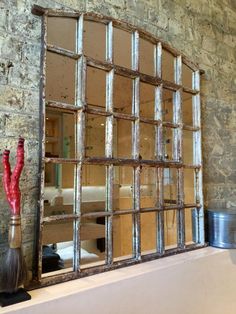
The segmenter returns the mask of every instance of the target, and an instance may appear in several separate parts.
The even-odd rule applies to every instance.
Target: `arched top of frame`
[[[59,9],[44,8],[37,5],[32,6],[32,13],[39,16],[46,15],[49,17],[62,17],[79,18],[83,14],[85,20],[93,21],[103,23],[107,25],[112,21],[113,26],[120,29],[130,32],[138,32],[140,38],[144,39],[154,44],[161,43],[163,49],[164,49],[170,53],[175,57],[181,56],[183,64],[187,66],[193,71],[199,71],[202,75],[203,71],[199,69],[199,65],[193,62],[187,57],[182,53],[175,49],[165,42],[154,36],[150,33],[141,29],[138,27],[130,24],[124,21],[119,20],[100,14],[96,14],[92,12],[85,12],[73,10],[67,11],[69,10]]]

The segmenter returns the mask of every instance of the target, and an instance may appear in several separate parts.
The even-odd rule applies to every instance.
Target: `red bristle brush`
[[[13,173],[11,171],[11,167],[9,161],[10,150],[4,150],[2,162],[4,171],[3,176],[3,184],[5,192],[8,202],[10,206],[10,210],[11,218],[10,216],[9,235],[9,248],[6,255],[2,271],[2,287],[3,291],[11,293],[16,292],[19,287],[23,285],[26,279],[27,273],[26,266],[22,250],[21,225],[21,210],[20,208],[21,194],[19,186],[19,182],[21,173],[24,166],[24,139],[20,137],[18,141],[16,163]]]

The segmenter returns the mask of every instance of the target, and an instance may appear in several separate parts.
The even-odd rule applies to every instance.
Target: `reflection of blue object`
[[[164,185],[168,185],[173,184],[173,179],[172,177],[170,168],[164,168]]]
[[[56,164],[55,167],[55,184],[56,188],[61,188],[62,171],[62,165],[58,164]]]
[[[63,144],[63,158],[70,158],[70,137],[64,137]]]

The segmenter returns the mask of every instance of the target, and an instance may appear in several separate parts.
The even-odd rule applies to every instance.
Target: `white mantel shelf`
[[[0,309],[0,313],[31,314],[49,314],[53,313],[60,314],[74,313],[87,314],[155,314],[200,314],[236,314],[236,250],[225,250],[208,247],[202,249],[161,259],[84,278],[36,290],[30,292],[32,299],[28,301]]]

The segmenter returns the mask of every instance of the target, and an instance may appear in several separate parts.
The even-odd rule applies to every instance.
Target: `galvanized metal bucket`
[[[208,209],[208,235],[209,245],[216,247],[229,249],[236,248],[236,208],[229,209]]]

